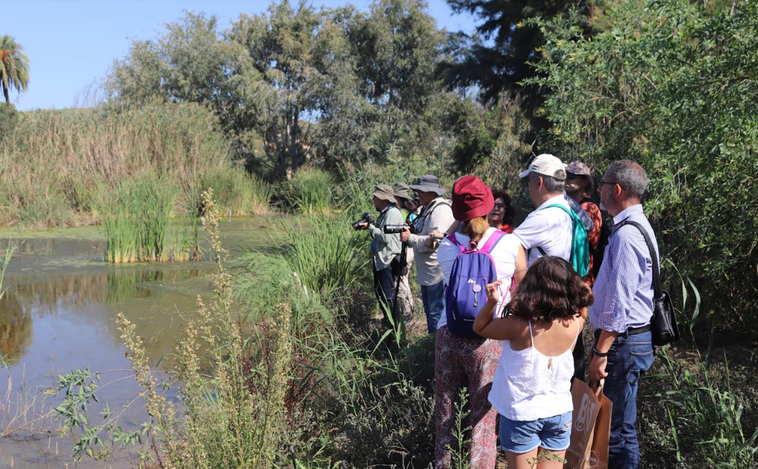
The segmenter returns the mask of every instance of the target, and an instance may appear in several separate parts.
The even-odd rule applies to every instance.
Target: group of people
[[[571,380],[584,379],[588,362],[591,382],[604,381],[604,393],[613,403],[609,458],[609,468],[629,469],[639,467],[639,448],[636,431],[636,396],[640,375],[652,366],[653,350],[650,323],[653,312],[653,259],[641,231],[620,227],[628,220],[643,225],[658,250],[653,231],[640,203],[648,182],[644,168],[630,160],[613,161],[597,184],[601,206],[591,200],[596,183],[589,168],[579,161],[565,165],[554,155],[541,154],[520,174],[535,208],[519,226],[514,228],[509,196],[502,192],[494,192],[476,176],[465,176],[455,181],[449,201],[435,176],[421,176],[412,185],[376,186],[373,201],[380,214],[375,224],[364,226],[371,231],[375,282],[378,298],[386,305],[396,305],[395,290],[407,271],[393,269],[392,263],[406,265],[414,257],[429,333],[435,333],[436,468],[450,467],[451,452],[458,444],[453,435],[456,407],[462,388],[467,388],[471,447],[461,449],[469,456],[468,467],[494,468],[497,456],[496,422],[499,413],[499,442],[511,469],[531,468],[539,453],[548,452],[548,457],[539,458],[538,468],[560,468],[570,440],[572,413]],[[479,252],[487,255],[495,270],[484,289],[469,277],[476,314],[470,326],[475,334],[461,334],[451,298],[449,289],[460,288],[460,255]],[[582,278],[573,267],[577,223],[582,223],[586,231],[590,257],[588,270]],[[586,354],[581,334],[587,319],[594,330],[595,341]],[[384,233],[384,225],[405,224],[409,227],[398,233]],[[601,209],[612,215],[612,229],[604,226]],[[412,248],[402,261],[397,260],[404,244]],[[406,277],[404,297],[411,295]]]

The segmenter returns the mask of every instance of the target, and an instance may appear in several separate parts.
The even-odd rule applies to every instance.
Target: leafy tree
[[[112,97],[122,104],[140,105],[155,100],[199,103],[208,105],[217,112],[226,130],[238,130],[245,125],[240,123],[239,110],[240,104],[236,89],[241,75],[249,81],[252,69],[247,62],[245,50],[237,43],[226,41],[219,36],[216,16],[207,17],[203,14],[187,13],[180,22],[167,24],[167,32],[156,40],[134,41],[126,59],[116,61],[110,72],[106,85]]]
[[[9,94],[12,89],[16,89],[19,93],[27,90],[29,81],[29,60],[24,51],[23,47],[15,41],[13,37],[5,35],[0,38],[0,81],[4,97],[10,110],[10,98]]]
[[[535,71],[531,64],[539,61],[541,56],[540,48],[546,41],[540,30],[527,20],[537,18],[547,19],[565,14],[570,11],[588,13],[586,0],[573,1],[559,0],[447,0],[453,11],[460,13],[465,12],[482,20],[476,29],[477,34],[472,38],[462,34],[457,36],[457,60],[443,64],[441,68],[449,84],[456,87],[477,87],[481,102],[495,103],[503,93],[512,99],[517,99],[533,121],[534,126],[542,127],[546,122],[539,120],[536,112],[541,102],[537,88],[523,87],[524,79],[535,77]]]
[[[243,45],[256,75],[241,76],[242,86],[239,90],[242,103],[252,108],[253,112],[248,113],[246,120],[262,137],[272,164],[274,173],[278,178],[291,177],[292,173],[305,163],[309,148],[309,134],[316,107],[314,84],[320,80],[320,73],[311,63],[316,34],[322,20],[322,15],[303,2],[293,9],[287,1],[271,6],[268,14],[255,16],[242,15],[228,34],[228,40]]]
[[[640,161],[652,178],[646,207],[659,227],[665,257],[676,261],[678,268],[698,285],[724,327],[756,326],[758,248],[755,233],[758,226],[758,184],[754,176],[758,170],[758,114],[755,103],[758,93],[758,3],[753,0],[736,1],[731,8],[715,13],[684,0],[624,0],[607,12],[610,29],[589,40],[583,37],[579,18],[538,22],[547,39],[544,61],[538,66],[543,77],[531,81],[549,92],[545,106],[555,144],[602,169],[612,160],[625,157]]]

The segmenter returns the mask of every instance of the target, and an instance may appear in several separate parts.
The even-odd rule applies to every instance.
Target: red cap
[[[494,199],[490,188],[486,185],[477,176],[469,175],[460,178],[455,182],[452,192],[452,209],[455,219],[461,221],[467,221],[474,218],[485,216],[494,209]]]

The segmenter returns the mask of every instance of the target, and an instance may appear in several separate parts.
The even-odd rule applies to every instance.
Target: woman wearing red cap
[[[436,429],[435,468],[448,468],[451,464],[450,448],[457,448],[458,443],[452,435],[455,418],[455,409],[462,388],[468,388],[469,416],[471,428],[471,447],[462,451],[470,456],[467,467],[495,468],[497,456],[495,425],[497,413],[488,400],[488,396],[501,351],[500,343],[477,336],[472,338],[453,331],[451,305],[446,303],[446,313],[439,322],[436,334],[435,365]],[[489,225],[487,217],[494,207],[492,191],[477,176],[464,176],[455,183],[452,193],[452,210],[456,220],[460,222],[457,232],[442,241],[438,250],[438,258],[444,274],[446,288],[451,286],[451,274],[458,257],[464,250],[468,253],[478,251],[488,253],[501,286],[501,300],[495,311],[499,312],[510,299],[511,282],[515,278],[520,281],[526,271],[526,260],[524,252],[518,239]],[[486,300],[480,285],[471,283],[473,291],[482,298],[481,304],[474,300],[474,307],[482,308]]]

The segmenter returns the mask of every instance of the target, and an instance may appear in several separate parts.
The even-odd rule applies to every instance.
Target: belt
[[[651,331],[651,324],[648,324],[644,326],[628,328],[624,333],[619,333],[618,336],[627,338],[626,337]]]

